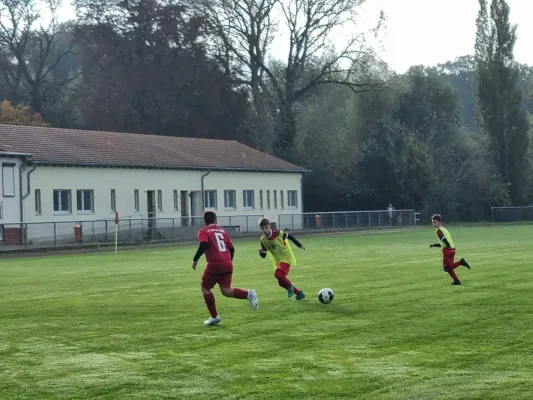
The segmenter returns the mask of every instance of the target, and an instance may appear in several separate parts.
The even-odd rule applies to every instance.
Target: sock
[[[294,288],[294,293],[296,294],[300,294],[301,292],[301,290],[295,287]]]
[[[211,317],[216,318],[218,314],[217,313],[215,302],[215,298],[213,293],[208,293],[210,294],[204,294],[204,299],[207,307],[211,316]]]
[[[288,290],[290,288],[291,284],[286,275],[281,271],[276,271],[275,274],[275,276],[278,280],[278,284],[282,287]]]
[[[234,288],[233,291],[233,297],[239,299],[247,299],[248,297],[248,292],[249,291],[238,288]]]
[[[456,274],[453,269],[449,269],[449,271],[448,272],[451,277],[454,281],[458,281],[459,279],[457,275]]]

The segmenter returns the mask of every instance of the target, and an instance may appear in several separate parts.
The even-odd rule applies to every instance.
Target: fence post
[[[54,247],[57,247],[57,233],[56,224],[58,223],[54,222],[53,223],[54,239]]]

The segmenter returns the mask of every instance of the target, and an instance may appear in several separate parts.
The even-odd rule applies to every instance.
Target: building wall
[[[135,219],[148,218],[148,192],[153,190],[156,217],[169,220],[159,220],[157,228],[185,226],[182,216],[201,216],[201,178],[206,171],[153,170],[131,169],[55,167],[38,166],[31,176],[31,194],[24,202],[24,219],[28,224],[28,240],[73,235],[73,221],[83,222],[85,233],[95,235],[103,232],[111,234],[113,230],[112,189],[115,193],[115,203],[122,225],[129,218]],[[213,209],[219,216],[222,224],[236,226],[242,230],[244,226],[256,226],[260,217],[264,215],[276,221],[280,213],[302,213],[301,174],[289,173],[217,172],[208,173],[204,180],[204,188],[206,192],[206,209]],[[58,191],[54,195],[54,190],[65,190],[70,193],[70,206],[68,211],[58,211]],[[80,194],[90,206],[91,210],[78,211],[77,190],[88,190],[91,194]],[[253,191],[254,207],[245,207],[244,191]],[[141,229],[140,222],[130,222],[129,230]],[[134,192],[137,188],[139,195],[137,211]],[[289,205],[289,194],[292,190],[297,192],[292,195],[293,204]],[[267,203],[267,190],[270,194],[270,208]],[[183,199],[187,200],[187,209],[183,210]],[[262,190],[263,207],[259,204]],[[212,203],[216,192],[216,205]],[[233,196],[234,201],[224,201]],[[195,202],[197,207],[190,203],[192,198]],[[95,223],[94,220],[110,220]],[[232,195],[224,191],[234,191]],[[276,201],[274,201],[274,191],[276,191]],[[191,213],[191,208],[196,208],[195,212]],[[175,202],[175,190],[178,195]],[[88,195],[93,200],[87,200]]]

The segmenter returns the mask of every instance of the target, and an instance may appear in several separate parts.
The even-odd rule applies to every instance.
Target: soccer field
[[[203,321],[208,315],[199,286],[202,270],[193,271],[190,266],[196,247],[127,251],[116,254],[63,255],[0,261],[0,399],[304,399],[533,399],[533,255],[531,226],[488,227],[450,228],[457,248],[457,258],[466,257],[473,270],[460,267],[456,270],[464,286],[452,286],[450,277],[442,270],[440,249],[429,249],[428,244],[437,242],[434,229],[327,236],[298,237],[307,248],[305,252],[295,248],[298,263],[288,277],[306,292],[307,298],[299,302],[287,299],[286,292],[278,286],[269,260],[258,257],[259,240],[236,240],[234,287],[256,288],[260,302],[259,311],[253,312],[247,300],[226,299],[215,289],[218,309],[223,321],[219,327],[203,327]],[[323,286],[332,288],[336,295],[332,304],[321,305],[315,295]]]

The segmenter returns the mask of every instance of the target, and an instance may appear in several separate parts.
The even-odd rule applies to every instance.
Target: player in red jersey
[[[207,264],[202,277],[201,288],[210,316],[208,320],[204,321],[204,325],[216,325],[220,323],[221,319],[217,312],[214,295],[211,291],[217,283],[223,295],[227,297],[231,297],[239,299],[248,299],[251,304],[254,311],[258,309],[259,303],[255,289],[246,290],[231,287],[233,270],[233,259],[235,250],[230,238],[226,231],[217,225],[217,217],[215,213],[211,211],[204,212],[204,222],[206,226],[198,231],[197,239],[200,243],[197,251],[193,259],[192,267],[194,271],[201,256],[205,253]]]

